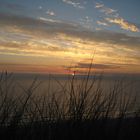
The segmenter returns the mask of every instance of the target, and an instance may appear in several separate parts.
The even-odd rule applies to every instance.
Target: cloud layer
[[[111,65],[107,64],[99,64],[95,63],[97,64],[93,64],[91,68],[99,69],[103,69],[101,70],[106,69],[115,69],[120,67],[116,65],[113,65],[109,64]],[[80,68],[81,70],[81,68],[85,69],[89,69],[89,68],[91,64],[92,63],[78,63],[77,65],[72,68]]]
[[[81,62],[81,60],[86,61],[89,57],[91,55],[96,51],[95,58],[96,58],[95,65],[95,69],[102,69],[114,71],[116,69],[121,71],[126,66],[126,62],[132,65],[137,66],[137,71],[139,70],[138,66],[140,62],[139,52],[140,50],[140,37],[130,36],[125,34],[102,30],[98,31],[92,31],[77,24],[73,23],[68,23],[64,21],[60,20],[56,20],[38,17],[40,18],[37,19],[17,16],[4,14],[0,14],[0,53],[3,55],[14,56],[15,58],[19,56],[36,57],[41,57],[45,58],[45,63],[50,63],[50,59],[53,65],[67,65],[72,62],[76,64],[77,68],[85,68],[88,66],[87,62]],[[1,59],[0,62],[5,60],[5,64],[10,59],[6,58],[7,59]],[[114,61],[115,65],[109,64],[109,63]],[[129,68],[130,72],[133,68]],[[124,65],[122,62],[125,60]],[[32,60],[30,63],[34,61]],[[122,63],[122,65],[119,64]]]

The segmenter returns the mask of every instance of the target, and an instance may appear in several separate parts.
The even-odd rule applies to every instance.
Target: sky
[[[140,15],[139,17],[140,10],[139,6],[140,4],[140,0],[0,0],[0,71],[19,72],[26,73],[53,73],[62,74],[73,73],[73,71],[77,71],[77,73],[84,73],[88,69],[92,58],[93,60],[93,71],[97,72],[114,73],[123,73],[140,74]]]

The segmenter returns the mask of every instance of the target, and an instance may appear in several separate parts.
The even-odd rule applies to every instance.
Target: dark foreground
[[[0,139],[5,140],[5,139],[10,140],[106,140],[140,140],[140,109],[138,100],[133,91],[134,86],[131,90],[127,90],[133,83],[126,84],[121,80],[116,81],[114,85],[110,89],[107,93],[102,89],[101,84],[101,78],[97,82],[96,79],[89,80],[89,74],[79,83],[76,82],[75,76],[73,76],[69,83],[69,89],[66,89],[67,85],[63,85],[58,81],[57,81],[61,88],[53,92],[49,90],[49,86],[45,93],[41,96],[35,95],[35,90],[42,85],[34,78],[31,85],[27,88],[14,81],[11,75],[10,76],[7,72],[0,75]],[[96,82],[98,86],[94,86]]]
[[[117,119],[108,119],[85,121],[71,121],[73,120],[66,121],[58,120],[55,122],[50,122],[52,121],[46,122],[38,122],[30,123],[20,126],[21,125],[17,126],[11,125],[13,126],[2,127],[1,125],[0,132],[0,136],[2,139],[15,140],[105,140],[103,139],[112,140],[136,140],[140,139],[140,118],[127,118],[125,119],[119,118]]]

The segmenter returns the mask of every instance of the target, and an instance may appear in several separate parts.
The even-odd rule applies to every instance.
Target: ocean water
[[[47,97],[48,98],[55,94],[56,99],[60,98],[65,100],[71,91],[72,87],[74,90],[77,97],[79,92],[80,93],[86,89],[88,89],[92,84],[92,87],[90,91],[90,95],[94,94],[99,89],[103,94],[101,95],[108,97],[111,92],[113,92],[113,89],[116,88],[115,90],[119,90],[114,94],[120,94],[120,95],[116,97],[118,98],[122,96],[126,101],[129,97],[131,101],[132,100],[136,98],[135,104],[136,108],[140,108],[140,76],[138,75],[101,75],[103,76],[97,75],[89,76],[87,81],[87,76],[85,75],[74,75],[76,76],[68,75],[58,75],[38,74],[16,73],[11,76],[11,78],[10,79],[8,75],[7,77],[8,81],[7,87],[9,89],[5,89],[9,92],[11,98],[13,97],[24,96],[25,94],[25,98],[30,88],[32,95],[35,99],[39,99],[43,97]],[[6,85],[1,82],[0,83],[2,88],[6,88]],[[5,80],[3,76],[4,82]]]
[[[58,93],[62,92],[63,89],[66,89],[68,92],[71,88],[72,82],[72,79],[75,79],[73,80],[73,84],[76,89],[83,87],[84,88],[87,78],[87,76],[85,75],[75,75],[74,78],[73,77],[72,75],[57,75],[39,74],[13,74],[13,82],[15,82],[17,87],[26,89],[31,88],[29,87],[33,86],[37,87],[35,91],[35,94],[37,94],[41,96],[43,94],[47,94],[47,92]],[[93,90],[98,88],[99,86],[106,95],[110,90],[114,88],[115,85],[122,86],[124,92],[129,93],[133,96],[137,95],[137,98],[140,98],[140,75],[97,75],[89,76],[89,78],[87,83],[87,87],[89,87],[94,81]]]

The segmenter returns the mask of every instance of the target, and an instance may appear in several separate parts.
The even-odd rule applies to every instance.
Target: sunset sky
[[[98,72],[115,73],[134,73],[140,74],[140,0],[68,0],[0,0],[0,71],[7,70],[11,72],[26,72],[49,73],[69,73],[69,71],[75,70],[81,73],[88,68],[93,56],[94,71]]]

